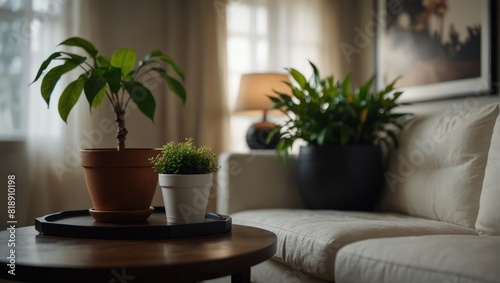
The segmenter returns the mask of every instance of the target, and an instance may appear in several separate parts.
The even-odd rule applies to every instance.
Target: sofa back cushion
[[[473,228],[478,214],[480,196],[493,127],[499,112],[499,107],[496,103],[481,107],[460,111],[447,111],[438,114],[417,116],[413,118],[405,127],[400,135],[400,147],[391,153],[389,158],[388,169],[385,173],[386,185],[381,203],[381,209],[385,211],[391,211],[443,221]]]
[[[500,114],[496,121],[493,132],[485,173],[482,191],[480,199],[479,211],[476,223],[476,229],[480,235],[493,235],[500,236]]]

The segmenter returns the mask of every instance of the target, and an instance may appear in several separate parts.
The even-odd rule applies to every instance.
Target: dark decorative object
[[[301,147],[298,159],[298,187],[305,207],[312,209],[326,209],[347,210],[372,211],[376,205],[382,185],[383,175],[382,155],[379,147],[372,145],[354,145],[350,146],[313,146]]]
[[[275,149],[279,141],[279,137],[276,135],[272,137],[267,141],[270,134],[275,128],[276,124],[264,120],[264,121],[257,123],[253,124],[248,130],[246,136],[246,140],[248,145],[250,149]]]
[[[230,231],[232,226],[232,219],[228,216],[211,213],[205,213],[205,222],[193,224],[167,224],[165,218],[165,207],[155,207],[151,217],[146,221],[131,223],[107,223],[95,222],[89,213],[89,210],[82,210],[64,211],[36,218],[35,223],[36,230],[43,234],[62,237],[85,238],[108,239],[160,239],[177,238],[199,236],[223,233]]]

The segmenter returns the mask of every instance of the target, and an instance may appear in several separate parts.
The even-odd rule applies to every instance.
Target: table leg
[[[231,275],[231,283],[250,283],[250,268],[248,268],[238,273],[234,274]]]

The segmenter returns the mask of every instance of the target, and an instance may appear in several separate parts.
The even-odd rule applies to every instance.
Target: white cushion
[[[477,235],[476,230],[453,224],[409,216],[390,213],[377,213],[327,210],[279,209],[264,209],[239,212],[231,215],[234,224],[239,224],[257,227],[268,230],[276,234],[278,239],[278,247],[274,259],[301,271],[322,279],[330,281],[334,279],[334,263],[337,250],[350,243],[370,238],[392,237],[437,234],[462,234]]]
[[[366,240],[349,245],[340,250],[337,255],[335,283],[353,283],[364,282],[393,283],[450,282],[459,283],[500,282],[500,237],[486,237],[459,235],[435,235],[429,236]]]
[[[500,236],[500,114],[496,121],[493,132],[487,163],[483,185],[480,201],[479,211],[476,223],[476,229],[480,235],[495,235]]]
[[[497,103],[486,106],[465,111],[454,112],[450,111],[439,114],[416,117],[406,125],[400,136],[400,147],[391,154],[388,169],[385,175],[387,183],[381,205],[382,210],[400,212],[406,214],[453,223],[473,228],[478,214],[480,196],[493,127],[499,111]]]
[[[252,267],[251,270],[251,282],[257,282],[280,283],[326,283],[331,281],[323,280],[306,273],[300,271],[282,263],[272,259],[270,259]]]

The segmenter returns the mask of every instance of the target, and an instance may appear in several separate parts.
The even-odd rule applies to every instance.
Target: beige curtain
[[[269,14],[270,43],[272,52],[280,57],[280,60],[274,60],[274,64],[279,64],[280,68],[293,67],[305,72],[310,71],[309,60],[316,64],[324,76],[332,74],[336,77],[340,77],[346,74],[349,68],[345,63],[338,47],[342,39],[342,29],[347,25],[341,19],[345,4],[340,0],[272,0],[265,1]]]
[[[166,2],[166,48],[172,56],[176,59],[186,72],[186,88],[188,95],[187,103],[184,109],[180,108],[177,100],[169,96],[167,100],[167,111],[163,117],[167,127],[165,137],[173,139],[182,139],[186,137],[193,137],[198,144],[210,146],[218,153],[227,150],[228,142],[228,117],[226,81],[226,30],[224,10],[224,1],[182,0],[171,0]]]
[[[57,109],[57,103],[59,96],[63,89],[63,84],[70,79],[63,77],[53,93],[49,109],[40,94],[40,81],[26,88],[28,110],[26,114],[27,118],[26,151],[27,160],[18,160],[25,163],[24,171],[18,172],[21,185],[17,191],[18,197],[17,201],[18,225],[32,225],[35,218],[45,214],[62,210],[90,208],[91,204],[86,188],[80,164],[79,155],[79,148],[91,146],[85,135],[85,129],[90,127],[88,110],[88,106],[82,103],[73,109],[68,119],[68,126],[63,122],[59,116]],[[31,33],[30,42],[30,56],[32,68],[29,79],[33,79],[41,63],[55,50],[56,46],[66,38],[75,35],[87,37],[92,29],[92,22],[86,21],[89,17],[92,6],[88,1],[71,0],[73,1],[55,1],[50,3],[45,1],[39,1],[35,4],[45,7],[40,13],[39,18],[43,19]]]

